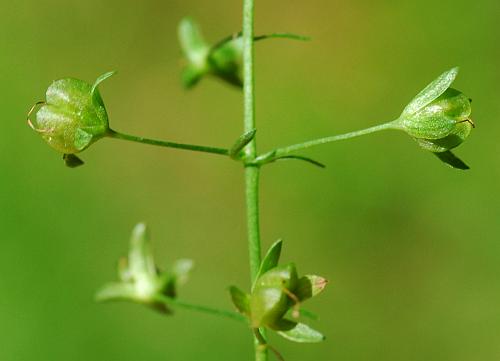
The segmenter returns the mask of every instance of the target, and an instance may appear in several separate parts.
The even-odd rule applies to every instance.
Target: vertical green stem
[[[249,252],[251,281],[253,283],[258,271],[261,260],[261,248],[259,224],[259,174],[260,170],[259,166],[251,165],[247,164],[255,160],[257,154],[256,137],[245,147],[245,154],[247,162],[245,169],[245,187],[247,218],[247,225]],[[244,84],[243,88],[244,94],[244,131],[247,132],[256,129],[255,122],[255,90],[254,67],[254,0],[243,0],[243,66]],[[254,336],[255,352],[255,361],[267,361],[268,358],[267,349],[262,347],[257,339]]]

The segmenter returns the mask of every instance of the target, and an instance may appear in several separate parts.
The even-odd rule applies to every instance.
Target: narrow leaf
[[[446,151],[444,152],[436,153],[432,153],[434,154],[443,162],[454,168],[463,170],[467,170],[471,168],[470,167],[457,157],[450,151]]]
[[[303,156],[295,155],[288,155],[284,156],[281,156],[274,159],[274,161],[279,160],[299,160],[307,162],[313,165],[317,166],[321,168],[326,168],[326,165],[315,160],[314,159]]]
[[[233,303],[236,307],[238,311],[248,316],[250,315],[249,296],[249,295],[242,291],[238,288],[232,285],[229,289]]]
[[[302,41],[310,41],[311,37],[299,35],[291,33],[273,33],[271,34],[266,34],[262,35],[254,36],[254,42],[268,39],[279,38],[295,40]],[[224,38],[211,47],[210,52],[212,54],[220,48],[224,46],[228,43],[236,40],[242,38],[242,33],[241,31]]]
[[[291,33],[273,33],[271,34],[267,34],[256,36],[254,37],[254,41],[256,41],[274,38],[282,38],[301,41],[309,41],[312,39],[309,37]]]
[[[442,94],[448,89],[455,79],[459,70],[458,66],[445,72],[438,77],[421,91],[406,107],[403,112],[403,115],[413,114],[430,103],[437,98]]]
[[[73,154],[65,154],[63,155],[63,159],[64,161],[66,166],[70,168],[75,168],[83,165],[84,163],[80,158]]]
[[[319,342],[324,341],[325,337],[319,332],[302,323],[298,323],[294,328],[288,331],[279,331],[278,334],[287,339],[294,342],[303,343],[315,343]]]
[[[234,159],[238,159],[240,151],[242,151],[245,146],[250,143],[255,136],[256,132],[256,129],[249,130],[251,131],[246,132],[239,137],[235,143],[230,149],[229,153],[230,157]]]

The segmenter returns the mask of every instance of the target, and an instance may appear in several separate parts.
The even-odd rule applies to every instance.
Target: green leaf
[[[441,161],[456,169],[466,170],[470,169],[470,167],[457,157],[450,151],[445,151],[447,152],[434,153]]]
[[[458,73],[459,69],[458,67],[455,67],[445,72],[438,77],[426,87],[407,105],[402,114],[407,115],[413,114],[430,103],[437,98],[442,94],[448,89],[455,79]]]
[[[278,265],[279,260],[281,253],[283,243],[281,239],[272,244],[262,261],[258,272],[256,277],[256,281],[265,273]],[[254,285],[255,287],[255,282]]]
[[[328,281],[324,278],[320,276],[314,275],[305,275],[299,279],[297,288],[294,292],[301,302],[302,301],[315,296],[322,292],[326,286]]]
[[[316,343],[324,341],[325,337],[319,332],[302,323],[298,323],[293,329],[286,331],[279,331],[278,334],[287,339],[294,342],[301,343]]]
[[[63,155],[63,159],[64,161],[66,166],[70,168],[75,168],[83,165],[84,163],[80,158],[73,154],[65,154]]]
[[[232,285],[229,289],[233,303],[236,307],[238,311],[248,316],[250,315],[250,306],[249,304],[250,300],[250,296],[238,288]]]
[[[230,157],[234,159],[238,159],[240,151],[242,151],[245,146],[252,141],[252,140],[255,136],[256,132],[256,129],[253,129],[247,132],[246,132],[239,137],[235,143],[230,149],[229,153]]]

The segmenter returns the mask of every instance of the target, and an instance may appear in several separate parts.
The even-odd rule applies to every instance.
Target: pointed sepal
[[[459,71],[458,66],[444,72],[433,81],[429,84],[418,94],[414,98],[405,108],[402,114],[405,115],[409,115],[413,114],[417,112],[421,109],[429,104],[436,99],[446,91],[454,81]]]
[[[239,312],[247,316],[250,316],[250,295],[249,295],[238,288],[232,285],[229,289],[232,301],[235,306]]]

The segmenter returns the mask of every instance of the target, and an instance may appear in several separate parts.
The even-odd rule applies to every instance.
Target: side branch
[[[228,156],[230,150],[222,148],[189,144],[167,141],[151,139],[122,133],[113,130],[109,130],[105,135],[111,138],[125,140],[145,144],[156,146],[179,149],[201,152],[223,155]]]
[[[258,165],[262,165],[273,162],[277,160],[292,156],[295,157],[292,153],[320,145],[353,138],[369,134],[388,129],[397,129],[397,126],[393,122],[389,122],[361,130],[343,134],[325,137],[276,149],[259,156],[255,159],[254,164]]]

